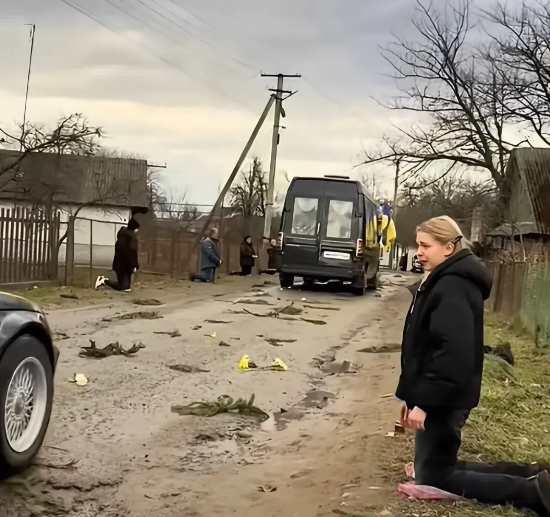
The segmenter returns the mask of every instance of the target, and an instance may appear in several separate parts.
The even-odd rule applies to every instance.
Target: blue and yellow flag
[[[378,210],[380,245],[382,247],[389,251],[396,239],[396,230],[394,222],[391,216],[391,211],[387,203],[384,203],[379,206]]]

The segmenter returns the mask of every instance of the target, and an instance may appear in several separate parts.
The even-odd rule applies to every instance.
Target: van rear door
[[[320,233],[319,265],[328,266],[337,266],[350,267],[355,256],[357,241],[361,232],[363,207],[361,202],[363,198],[358,193],[356,184],[351,182],[339,182],[333,181],[326,184],[322,211],[324,215],[321,220]]]
[[[319,233],[322,216],[324,181],[296,180],[291,186],[285,202],[285,211],[283,227],[284,239],[284,262],[295,265],[317,265],[319,255]]]

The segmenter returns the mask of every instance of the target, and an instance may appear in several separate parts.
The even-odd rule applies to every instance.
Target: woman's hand
[[[408,429],[415,430],[423,430],[425,429],[424,425],[426,417],[426,413],[416,406],[414,409],[408,412],[405,423],[404,427]]]

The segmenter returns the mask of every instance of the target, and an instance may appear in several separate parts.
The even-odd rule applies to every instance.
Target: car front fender
[[[7,348],[19,335],[28,334],[35,336],[46,346],[52,363],[52,368],[55,368],[59,354],[59,350],[53,344],[50,327],[44,314],[40,312],[23,310],[0,310],[0,358]]]

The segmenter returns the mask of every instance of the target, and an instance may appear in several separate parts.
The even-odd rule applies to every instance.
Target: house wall
[[[118,230],[127,223],[131,215],[131,209],[124,207],[111,207],[107,208],[95,206],[81,208],[75,222],[75,265],[90,265],[90,246],[92,250],[93,265],[102,268],[104,267],[110,269],[114,252],[114,246]],[[67,229],[70,214],[75,214],[80,205],[61,205],[61,220],[60,235],[64,235]],[[12,209],[16,207],[30,207],[30,203],[0,200],[0,209]],[[59,265],[64,266],[66,258],[66,240],[61,246],[59,252]]]

